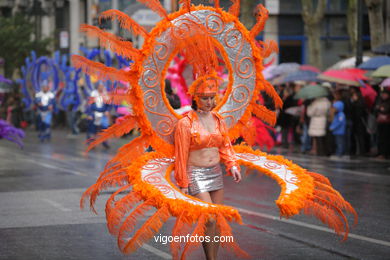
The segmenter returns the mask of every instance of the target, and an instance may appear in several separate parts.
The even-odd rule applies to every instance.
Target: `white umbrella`
[[[327,69],[328,70],[330,69],[335,70],[349,68],[355,68],[356,62],[356,57],[352,57],[350,58],[349,58],[341,60]],[[371,58],[367,56],[363,56],[362,61],[363,59],[363,63]]]

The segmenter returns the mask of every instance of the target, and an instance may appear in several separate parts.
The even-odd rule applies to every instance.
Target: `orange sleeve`
[[[219,148],[219,152],[220,156],[226,167],[227,175],[232,175],[230,171],[233,166],[235,166],[239,169],[236,156],[232,146],[231,143],[228,133],[226,125],[222,118],[218,121],[220,122],[220,127],[221,133],[223,137],[223,145]]]
[[[187,188],[189,183],[187,173],[187,164],[190,146],[191,136],[190,131],[191,125],[187,118],[179,120],[176,126],[174,138],[175,148],[175,167],[174,176],[178,186],[182,188]]]

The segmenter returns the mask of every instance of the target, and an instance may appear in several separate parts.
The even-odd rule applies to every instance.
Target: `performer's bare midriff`
[[[220,158],[219,151],[217,147],[212,147],[208,148],[204,148],[198,150],[190,151],[188,159],[188,165],[199,167],[211,167],[216,165],[220,163]]]

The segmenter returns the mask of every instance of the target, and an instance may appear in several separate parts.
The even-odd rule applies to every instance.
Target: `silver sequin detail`
[[[190,195],[195,195],[202,192],[207,192],[222,189],[223,187],[223,183],[222,170],[220,164],[210,167],[204,167],[188,166],[187,172],[189,179],[189,185],[188,189]]]

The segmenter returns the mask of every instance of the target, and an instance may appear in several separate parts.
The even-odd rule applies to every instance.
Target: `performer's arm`
[[[190,123],[185,120],[180,120],[176,126],[175,135],[175,167],[174,176],[178,186],[181,188],[188,188],[187,163],[189,153],[190,141]]]
[[[227,174],[231,176],[231,170],[236,168],[239,172],[239,165],[238,165],[236,156],[227,133],[228,133],[226,125],[222,118],[221,120],[220,118],[220,125],[221,133],[224,137],[224,141],[223,146],[219,148],[219,152],[220,156],[226,167]]]

